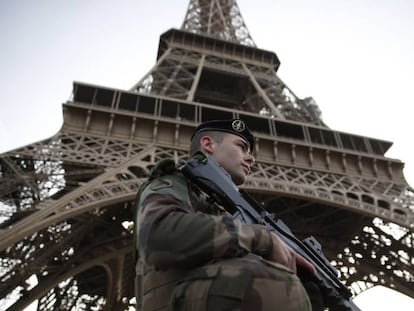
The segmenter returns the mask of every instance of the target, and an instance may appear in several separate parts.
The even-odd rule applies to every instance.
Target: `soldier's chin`
[[[233,182],[237,185],[241,185],[246,181],[247,177],[245,174],[239,174],[241,175],[233,176],[232,178]]]

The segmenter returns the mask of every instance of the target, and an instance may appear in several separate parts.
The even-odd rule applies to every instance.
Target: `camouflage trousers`
[[[191,310],[198,311],[245,310],[256,311],[285,311],[312,310],[308,296],[298,277],[290,272],[280,265],[263,261],[240,259],[232,259],[197,269],[177,285],[171,297],[170,310],[175,311]]]

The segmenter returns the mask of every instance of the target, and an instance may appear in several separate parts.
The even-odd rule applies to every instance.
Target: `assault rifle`
[[[211,157],[200,152],[180,168],[183,174],[209,196],[213,200],[220,204],[233,213],[233,218],[238,218],[249,224],[261,224],[265,226],[274,233],[296,252],[313,264],[317,271],[317,276],[302,275],[298,272],[299,278],[309,280],[310,276],[312,281],[317,285],[323,298],[325,308],[335,311],[361,311],[351,300],[352,295],[350,291],[338,278],[338,272],[329,262],[324,255],[320,243],[313,237],[309,237],[301,241],[293,234],[286,224],[279,220],[275,221],[268,212],[244,191],[238,189],[231,180],[229,174]]]

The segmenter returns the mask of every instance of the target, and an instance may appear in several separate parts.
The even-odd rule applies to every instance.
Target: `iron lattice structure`
[[[245,119],[257,137],[256,148],[257,164],[244,187],[276,217],[284,220],[299,237],[313,235],[322,243],[326,255],[338,269],[343,280],[357,294],[375,285],[383,285],[413,297],[413,256],[414,193],[403,177],[401,161],[384,157],[385,152],[392,146],[390,142],[336,131],[325,126],[320,117],[320,111],[312,98],[299,99],[277,75],[279,60],[275,53],[258,49],[251,38],[234,0],[191,0],[181,29],[172,29],[161,35],[157,62],[144,77],[129,90],[121,90],[74,82],[72,97],[63,105],[64,123],[60,131],[50,138],[1,154],[0,159],[1,236],[0,309],[19,310],[37,300],[37,310],[75,309],[80,310],[100,309],[123,310],[132,309],[134,304],[134,261],[132,256],[133,204],[137,190],[156,161],[165,157],[185,160],[192,131],[201,122],[212,119],[238,117]]]

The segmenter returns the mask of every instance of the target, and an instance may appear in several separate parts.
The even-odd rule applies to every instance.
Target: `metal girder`
[[[241,15],[238,7],[236,1],[224,1],[215,0],[211,1],[207,0],[191,0],[189,4],[185,18],[181,28],[191,32],[206,34],[225,40],[239,42],[246,45],[255,46],[254,42],[250,35]]]
[[[110,306],[113,293],[113,288],[117,287],[120,292],[127,292],[130,297],[132,291],[125,287],[124,283],[133,282],[131,277],[133,270],[131,240],[131,228],[123,229],[124,223],[132,220],[131,205],[141,181],[139,177],[133,174],[133,166],[138,165],[145,168],[149,164],[153,164],[156,157],[154,149],[149,146],[142,152],[138,156],[90,181],[75,191],[64,196],[57,200],[48,200],[38,207],[37,211],[2,231],[2,259],[4,265],[1,276],[4,286],[0,292],[3,302],[18,288],[18,294],[24,297],[11,306],[10,310],[18,310],[34,300],[40,298],[51,290],[61,288],[62,282],[97,266],[105,267],[107,283],[102,284],[106,294],[102,298],[106,307]],[[115,257],[124,262],[127,255],[129,264],[127,274],[113,275],[114,269],[118,268],[120,263],[104,264],[109,258]],[[38,286],[28,289],[27,283],[31,275],[37,275]],[[119,204],[127,204],[127,215],[120,218],[114,216],[120,211]],[[126,251],[120,252],[113,243],[117,240],[124,240],[123,245],[127,245]],[[95,243],[99,249],[104,245],[106,250],[92,252],[89,259],[85,258],[85,253],[91,253]],[[48,311],[51,302],[47,302],[44,309]],[[73,268],[76,260],[81,263],[77,268]],[[95,227],[101,227],[104,221],[104,230],[100,229],[96,231]],[[56,297],[52,305],[61,303]],[[111,234],[112,228],[121,228]],[[126,298],[121,294],[118,299]],[[28,250],[24,245],[31,245]],[[149,157],[152,161],[144,160]],[[16,269],[21,270],[17,274]]]

